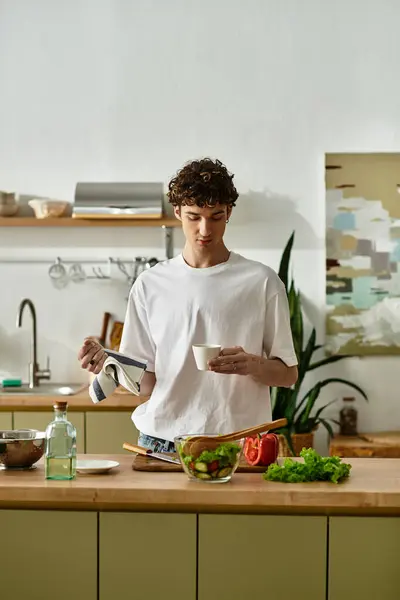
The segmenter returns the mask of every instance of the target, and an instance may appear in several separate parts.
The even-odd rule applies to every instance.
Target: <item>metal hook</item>
[[[126,278],[129,285],[130,286],[131,286],[134,280],[134,276],[128,272],[128,270],[125,265],[124,262],[119,259],[114,259],[110,257],[110,259],[109,259],[112,264],[116,264],[118,268]],[[132,269],[134,269],[134,263],[132,260]]]
[[[92,267],[92,270],[97,279],[110,279],[110,277],[104,274],[102,271],[101,267]]]
[[[125,275],[129,282],[130,279],[131,281],[132,276],[128,273],[127,269],[123,263],[118,259],[117,258],[116,263],[120,271]]]

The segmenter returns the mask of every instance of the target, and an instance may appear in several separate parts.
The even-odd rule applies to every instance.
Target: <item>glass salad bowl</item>
[[[208,483],[225,483],[230,481],[239,464],[244,446],[245,438],[232,442],[219,442],[214,439],[217,435],[196,434],[176,436],[174,440],[177,453],[182,465],[184,471],[191,480],[204,481]],[[202,442],[191,443],[191,438],[195,435],[201,435],[203,439]],[[213,438],[208,440],[208,437]]]

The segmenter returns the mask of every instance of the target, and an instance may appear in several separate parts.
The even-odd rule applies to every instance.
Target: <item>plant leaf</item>
[[[357,385],[345,379],[339,378],[328,378],[320,382],[321,386],[321,388],[332,383],[341,383],[353,388],[357,391],[363,396],[366,401],[368,401],[368,398],[365,392]]]
[[[289,388],[288,400],[286,401],[286,405],[285,416],[287,419],[288,423],[291,427],[294,421],[294,415],[296,411],[296,408],[298,396],[296,390],[292,389]]]
[[[294,282],[292,281],[289,289],[287,292],[290,316],[292,316],[294,311],[296,299],[297,297],[296,291],[294,286]]]
[[[275,400],[273,405],[272,414],[274,420],[281,418],[287,418],[289,428],[291,427],[293,420],[293,416],[297,398],[297,395],[294,394],[294,390],[290,388],[276,388],[276,394],[274,394]]]
[[[292,307],[290,320],[293,342],[298,362],[300,362],[302,356],[303,346],[303,319],[300,292],[296,293],[294,290],[294,295],[292,303]]]
[[[334,399],[323,406],[319,408],[315,414],[315,418],[318,418],[321,413],[330,405],[338,401],[336,400],[338,399]]]
[[[331,438],[334,437],[334,433],[332,427],[328,421],[322,418],[319,419],[322,425],[327,429],[328,433]]]
[[[317,368],[330,364],[337,362],[344,359],[349,358],[352,356],[350,355],[334,355],[320,360],[316,362],[310,364],[308,370],[310,371]]]
[[[298,391],[300,387],[308,370],[312,355],[314,352],[315,348],[316,332],[315,328],[313,328],[304,351],[301,354],[298,369],[298,379],[295,386]]]
[[[321,389],[332,383],[342,383],[351,387],[355,388],[368,402],[368,399],[364,391],[360,387],[355,384],[344,379],[338,378],[328,378],[319,382],[312,388],[307,392],[298,405],[293,417],[294,420],[301,419],[302,413],[299,414],[299,412],[310,395],[311,393],[314,400],[314,404],[318,396]],[[318,385],[318,395],[315,396],[314,390]],[[335,400],[327,404],[326,406],[336,401]],[[317,414],[321,414],[322,410]]]
[[[315,403],[319,396],[321,388],[321,383],[319,382],[309,391],[303,399],[298,408],[299,409],[304,404],[304,400],[306,400],[306,404],[302,412],[298,415],[298,419],[303,425],[309,419],[311,412],[314,407]]]
[[[293,231],[287,243],[282,255],[279,267],[278,275],[284,284],[286,289],[288,289],[288,280],[289,266],[292,248],[294,243],[295,231]]]

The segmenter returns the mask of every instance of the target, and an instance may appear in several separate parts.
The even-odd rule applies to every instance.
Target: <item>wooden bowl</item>
[[[68,202],[60,201],[55,201],[43,199],[33,199],[28,202],[29,206],[33,209],[36,218],[44,219],[45,218],[56,218],[64,216],[64,215],[69,204]]]

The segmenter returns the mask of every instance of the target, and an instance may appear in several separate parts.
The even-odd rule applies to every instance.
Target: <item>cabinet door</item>
[[[86,452],[89,454],[120,454],[125,452],[122,447],[124,442],[136,443],[138,438],[138,432],[131,419],[131,412],[120,412],[114,411],[100,412],[92,411],[86,413]]]
[[[151,600],[196,600],[196,515],[184,514],[130,513],[108,513],[100,513],[99,544],[99,600],[136,600],[140,598]]]
[[[199,554],[198,573],[199,583],[198,600],[242,600],[250,598],[268,598],[272,600],[320,600],[325,598],[326,582],[326,559],[327,521],[326,517],[288,516],[228,515],[199,515]]]
[[[47,426],[54,418],[53,412],[34,412],[23,411],[14,413],[14,428],[27,428],[36,429],[44,432]],[[84,417],[84,413],[74,412],[68,412],[68,418],[72,424],[76,427],[77,433],[77,453],[85,453]]]
[[[400,600],[400,571],[399,567],[400,547],[400,518],[372,517],[331,517],[330,522],[329,547],[329,600],[353,600],[357,598],[364,600]]]
[[[0,582],[1,598],[39,598],[43,600],[69,600],[74,599],[97,600],[97,512],[57,511],[0,510],[0,531],[4,545],[1,555]]]
[[[12,425],[12,413],[4,412],[0,412],[0,430],[8,430],[13,428]]]

